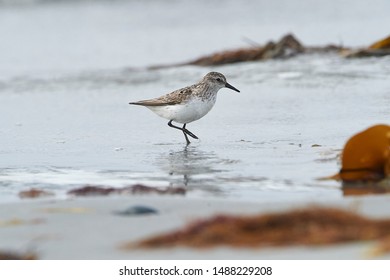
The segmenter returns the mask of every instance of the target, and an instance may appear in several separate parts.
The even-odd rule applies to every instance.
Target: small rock
[[[135,205],[137,206],[131,206],[126,209],[122,211],[115,211],[114,214],[126,216],[148,215],[152,214],[156,214],[159,212],[155,209],[147,206],[139,205]]]

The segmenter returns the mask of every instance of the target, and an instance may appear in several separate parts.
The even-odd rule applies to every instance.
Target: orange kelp
[[[390,49],[390,36],[384,39],[380,40],[381,41],[376,42],[370,46],[369,45],[369,49]]]
[[[348,140],[343,150],[341,158],[342,160],[342,166],[337,179],[340,179],[344,182],[377,182],[387,177],[390,177],[390,126],[386,125],[375,125],[355,135]]]
[[[344,51],[345,56],[348,58],[352,58],[373,57],[378,57],[390,55],[390,36],[389,36],[374,43],[367,48],[365,48],[357,50],[348,50]]]
[[[390,220],[378,220],[370,219],[349,211],[333,208],[325,208],[312,207],[278,213],[264,214],[249,216],[238,216],[220,215],[207,219],[194,222],[178,230],[146,239],[136,243],[125,244],[124,249],[145,248],[161,248],[179,246],[185,246],[197,248],[207,248],[217,246],[248,247],[246,248],[277,246],[298,245],[321,245],[355,241],[376,240],[390,235]]]

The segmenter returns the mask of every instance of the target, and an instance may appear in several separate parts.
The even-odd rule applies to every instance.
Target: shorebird
[[[195,84],[181,89],[176,90],[170,93],[153,99],[143,100],[136,102],[131,102],[128,104],[144,106],[151,110],[159,116],[169,120],[168,125],[171,127],[182,131],[185,137],[188,146],[190,143],[188,136],[198,140],[198,137],[187,129],[186,125],[203,117],[212,109],[216,101],[217,93],[220,89],[225,87],[238,92],[240,91],[228,83],[224,75],[217,72],[211,72],[204,76],[202,80]],[[172,124],[172,121],[183,124],[183,128]]]

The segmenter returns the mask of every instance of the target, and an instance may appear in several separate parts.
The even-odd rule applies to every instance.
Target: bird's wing
[[[135,105],[148,106],[163,106],[170,105],[174,105],[177,103],[171,102],[167,102],[158,98],[154,98],[156,99],[143,100],[135,102],[130,102],[129,104]]]
[[[135,105],[148,106],[158,106],[175,105],[180,104],[187,100],[191,94],[192,92],[192,87],[185,87],[187,88],[180,89],[160,97],[152,99],[137,101],[139,102],[130,102],[129,104]]]

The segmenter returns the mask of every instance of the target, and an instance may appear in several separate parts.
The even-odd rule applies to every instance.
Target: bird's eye
[[[222,80],[219,78],[215,79],[220,82]]]

